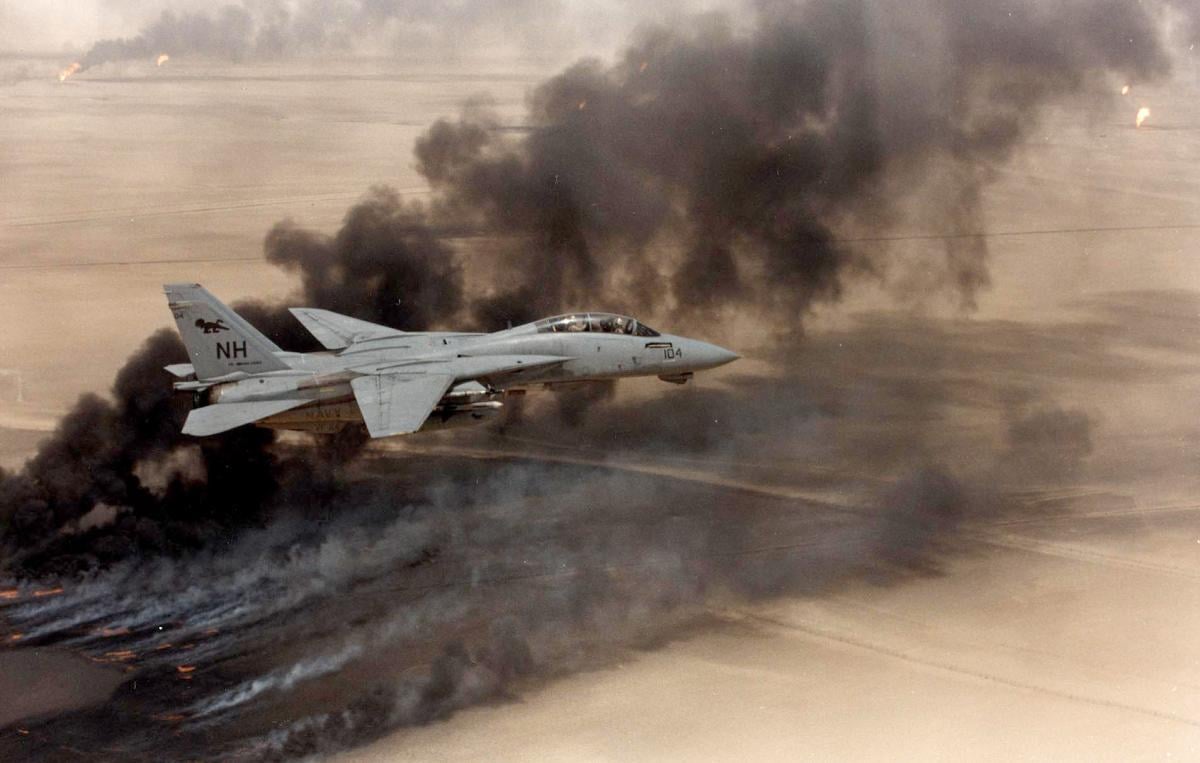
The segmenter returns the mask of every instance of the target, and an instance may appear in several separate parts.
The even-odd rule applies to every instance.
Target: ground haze
[[[603,759],[1193,759],[1200,751],[1200,559],[1196,403],[1200,385],[1200,262],[1193,251],[1200,219],[1200,98],[1185,66],[1158,83],[1056,101],[1008,160],[995,162],[980,200],[991,280],[972,311],[944,293],[914,287],[922,272],[851,280],[840,302],[816,304],[800,338],[778,339],[794,325],[679,317],[656,303],[634,313],[663,328],[740,350],[746,359],[681,388],[636,380],[597,401],[545,394],[499,428],[381,444],[344,467],[300,438],[271,446],[314,472],[336,471],[332,496],[285,496],[296,507],[186,556],[114,568],[82,581],[13,581],[0,605],[0,669],[63,675],[24,701],[1,706],[0,756],[53,760],[80,748],[117,758],[344,755],[346,760]],[[432,199],[412,150],[430,124],[484,94],[507,132],[523,134],[528,92],[558,68],[531,58],[426,63],[391,58],[310,62],[121,61],[57,82],[58,58],[9,56],[0,154],[0,465],[16,470],[81,393],[109,390],[115,372],[153,330],[171,325],[160,284],[198,280],[223,300],[282,301],[300,290],[299,278],[262,259],[264,235],[282,218],[331,234],[371,185],[390,184],[406,201]],[[943,254],[930,210],[913,209],[875,245],[897,262]],[[491,239],[459,236],[468,301],[499,266]],[[145,482],[163,492],[166,474],[196,468],[191,455],[146,469]],[[113,518],[101,505],[69,531]],[[1137,130],[1133,116],[1145,104],[1153,115]]]

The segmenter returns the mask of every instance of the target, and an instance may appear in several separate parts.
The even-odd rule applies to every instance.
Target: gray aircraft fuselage
[[[253,422],[261,426],[327,433],[364,419],[351,382],[361,375],[418,374],[426,371],[453,378],[420,429],[424,430],[477,422],[499,411],[501,398],[535,386],[652,375],[682,385],[696,372],[728,363],[740,357],[731,351],[697,339],[659,333],[631,318],[607,313],[573,313],[486,334],[444,332],[394,333],[378,336],[356,336],[344,348],[312,353],[274,352],[275,356],[289,368],[257,373],[251,368],[201,382],[184,382],[175,386],[196,391],[196,406],[281,400],[304,400],[303,404]],[[292,312],[322,339],[320,332],[299,309]],[[329,319],[344,318],[318,310],[310,313],[322,313]],[[212,332],[214,322],[196,324]]]

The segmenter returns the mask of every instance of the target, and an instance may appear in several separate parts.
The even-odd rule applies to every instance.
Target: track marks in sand
[[[1057,686],[1047,681],[1036,680],[984,665],[972,666],[942,656],[931,649],[922,650],[916,647],[892,643],[814,620],[742,611],[737,614],[743,622],[778,632],[798,634],[804,637],[869,653],[886,659],[895,660],[959,677],[1069,701],[1143,716],[1200,729],[1200,719],[1183,714],[1087,693],[1064,686]]]

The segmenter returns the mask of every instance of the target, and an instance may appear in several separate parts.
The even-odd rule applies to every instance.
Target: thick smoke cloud
[[[458,323],[494,328],[587,303],[681,319],[698,312],[758,314],[775,333],[796,336],[806,310],[839,297],[852,275],[882,273],[889,264],[876,250],[855,248],[839,232],[878,229],[904,212],[898,201],[932,187],[940,225],[951,231],[983,229],[979,200],[989,162],[1000,161],[1018,145],[1041,106],[1113,75],[1141,80],[1164,72],[1168,62],[1156,35],[1156,16],[1142,7],[1116,3],[980,8],[972,14],[932,0],[896,15],[887,4],[823,2],[765,7],[754,30],[739,33],[718,15],[670,29],[646,28],[613,66],[583,60],[531,93],[528,131],[515,139],[487,114],[473,107],[460,120],[437,122],[416,144],[416,161],[436,192],[432,211],[406,203],[392,191],[377,188],[350,211],[333,237],[281,223],[267,235],[266,258],[300,275],[303,302],[410,329]],[[117,378],[112,401],[85,396],[24,471],[1,484],[6,541],[31,561],[40,542],[84,548],[112,526],[65,537],[58,533],[99,506],[121,508],[115,527],[134,526],[136,542],[97,544],[110,557],[139,548],[181,548],[201,542],[186,530],[189,521],[253,523],[290,471],[271,450],[272,435],[248,429],[196,445],[177,434],[185,402],[172,397],[157,368],[184,357],[176,339],[160,334],[133,358]],[[172,41],[238,56],[247,50],[248,12],[229,6],[215,14],[167,15],[128,46]],[[947,284],[969,304],[988,279],[982,239],[950,239],[936,284]],[[469,264],[493,268],[498,286],[466,294],[463,254],[442,237],[447,228],[491,236],[501,255]],[[246,306],[247,315],[290,349],[311,349],[312,342],[280,307]],[[182,460],[201,467],[175,472],[157,493],[142,483],[145,466]],[[589,397],[563,397],[562,418],[577,424]],[[356,437],[333,447],[333,461],[355,451]],[[905,23],[902,18],[939,19],[937,24]],[[392,13],[388,5],[354,12]],[[1081,29],[1065,37],[1047,30]]]
[[[208,750],[212,758],[288,759],[332,753],[403,726],[427,723],[481,701],[501,700],[564,672],[607,664],[629,646],[649,646],[704,621],[706,608],[789,594],[818,595],[863,575],[882,585],[937,570],[946,553],[965,547],[957,528],[984,513],[993,520],[1005,510],[982,485],[971,486],[947,467],[867,454],[844,466],[870,475],[839,474],[838,491],[863,495],[835,506],[813,499],[782,500],[770,493],[771,476],[755,475],[756,490],[717,490],[703,478],[723,476],[719,458],[696,480],[663,480],[619,469],[386,458],[377,473],[331,495],[330,514],[317,532],[307,520],[278,521],[235,537],[207,554],[124,565],[91,580],[71,583],[61,598],[27,601],[4,612],[31,644],[61,642],[103,661],[119,649],[135,655],[141,689],[99,709],[48,722],[34,732],[46,740],[76,738],[80,728],[103,720],[112,748],[173,759]],[[853,431],[856,420],[831,406],[767,425],[726,426],[725,437],[786,437],[809,448],[822,440],[821,419]],[[224,655],[256,654],[282,643],[290,645],[269,669],[226,672]],[[248,736],[212,732],[245,718],[284,712],[290,723]],[[828,398],[852,399],[871,383],[809,377],[805,382]],[[142,721],[148,711],[177,718],[166,740]],[[774,402],[746,393],[737,402],[765,421]],[[178,694],[175,665],[201,665],[187,694]],[[630,439],[625,464],[667,446]],[[818,490],[825,479],[788,468],[788,483]],[[855,352],[870,352],[870,330],[838,337]],[[417,499],[403,495],[404,472],[432,487]],[[907,442],[916,451],[936,445],[929,436]],[[49,745],[31,760],[52,759],[58,748]],[[898,416],[903,399],[884,404]],[[903,378],[893,383],[898,395],[909,383]]]
[[[300,274],[303,292],[308,303],[384,324],[414,330],[426,330],[456,315],[462,306],[462,273],[452,251],[426,224],[422,207],[406,204],[394,190],[377,187],[348,212],[340,230],[333,238],[299,228],[290,223],[279,224],[270,231],[264,245],[267,261]]]
[[[71,574],[135,555],[195,550],[220,533],[263,522],[273,506],[318,503],[332,475],[275,454],[273,432],[248,428],[198,442],[179,433],[189,405],[187,397],[174,394],[162,367],[186,360],[186,352],[174,331],[163,331],[151,337],[116,376],[111,401],[89,393],[80,400],[21,473],[0,480],[0,518],[8,566],[35,574]],[[298,301],[392,325],[419,329],[449,321],[463,304],[461,269],[451,249],[424,222],[420,208],[408,206],[391,190],[375,189],[349,211],[339,232],[331,238],[282,223],[269,232],[265,244],[267,260],[300,272],[303,294]],[[244,303],[233,306],[283,347],[300,351],[320,348],[283,306]],[[331,468],[357,453],[366,438],[353,428],[338,436],[321,439],[321,460]],[[80,532],[72,532],[98,506],[118,510],[115,521]],[[164,473],[162,489],[152,490],[143,481],[147,471]]]
[[[155,334],[118,375],[110,399],[85,395],[21,473],[0,476],[0,510],[6,566],[14,575],[68,582],[107,566],[59,600],[9,612],[47,642],[62,638],[102,656],[100,638],[78,627],[127,628],[140,653],[156,651],[166,639],[152,627],[166,621],[197,641],[196,662],[299,643],[280,668],[249,676],[199,673],[192,742],[245,706],[287,700],[310,683],[346,673],[347,683],[330,692],[344,702],[260,739],[259,755],[295,757],[361,741],[397,725],[421,723],[583,664],[602,649],[649,642],[696,618],[705,605],[734,598],[819,593],[857,574],[887,580],[936,568],[966,521],[1008,510],[996,487],[1005,481],[1052,480],[1085,467],[1096,425],[1086,414],[1056,405],[1039,384],[1066,356],[1076,371],[1117,366],[1090,342],[1041,344],[1007,326],[960,327],[874,316],[838,336],[800,338],[806,313],[841,296],[857,279],[886,277],[899,264],[855,241],[906,222],[914,207],[945,233],[984,230],[980,204],[988,171],[1018,147],[1041,108],[1113,77],[1147,80],[1167,68],[1153,12],[1129,3],[1011,4],[1002,9],[929,0],[914,4],[820,2],[765,6],[755,27],[741,32],[717,16],[642,32],[614,65],[581,61],[530,94],[529,129],[516,138],[478,108],[432,126],[417,144],[416,162],[436,193],[431,208],[411,206],[387,189],[372,190],[331,237],[282,222],[266,236],[265,257],[299,276],[297,301],[405,328],[464,325],[494,328],[566,309],[595,304],[681,322],[696,316],[746,315],[783,340],[781,359],[733,389],[685,390],[665,417],[611,398],[609,387],[561,400],[558,418],[532,415],[506,422],[507,443],[552,438],[566,424],[576,445],[706,472],[726,462],[730,493],[702,480],[605,477],[532,466],[347,462],[362,443],[352,433],[315,451],[283,448],[270,433],[248,428],[197,443],[178,434],[187,401],[174,397],[160,367],[185,357],[172,333]],[[257,56],[260,28],[233,8],[211,16],[173,16],[88,63],[146,50],[186,28],[196,52]],[[982,238],[949,239],[932,277],[905,281],[971,304],[988,282]],[[289,350],[312,345],[278,305],[240,305],[238,309]],[[414,676],[376,675],[399,653],[426,667]],[[467,253],[442,231],[474,230],[489,256]],[[129,737],[147,733],[140,713],[128,713]],[[483,289],[466,284],[469,267],[488,272]],[[147,665],[174,679],[167,657],[150,656]],[[780,484],[809,491],[812,500],[770,489]],[[495,585],[525,583],[518,593],[496,597]],[[1014,387],[987,387],[1002,368]],[[803,554],[778,539],[806,538]],[[823,473],[796,465],[834,464]]]
[[[439,121],[417,145],[418,167],[440,194],[441,215],[518,238],[511,261],[525,276],[476,305],[479,316],[518,312],[522,318],[598,298],[621,307],[656,305],[663,311],[713,310],[756,303],[775,309],[773,317],[802,314],[816,302],[836,300],[851,272],[882,270],[884,259],[839,240],[843,231],[878,230],[878,222],[897,219],[896,202],[937,190],[923,201],[943,211],[933,220],[945,234],[984,230],[979,201],[988,163],[1002,161],[1020,142],[1044,104],[1117,74],[1126,79],[1146,79],[1165,72],[1168,61],[1157,43],[1155,19],[1139,7],[1121,3],[983,5],[965,13],[959,4],[930,1],[897,10],[887,3],[812,3],[768,8],[756,32],[740,36],[718,17],[680,29],[645,30],[614,66],[585,60],[539,87],[530,98],[531,133],[516,143],[497,130],[497,119],[473,109],[457,121]],[[969,306],[988,280],[982,239],[948,239],[940,277]],[[1085,30],[1068,36],[1047,31],[1062,29]]]
[[[41,575],[69,575],[141,553],[181,552],[203,546],[218,530],[252,524],[262,518],[265,503],[272,495],[286,469],[266,447],[273,438],[267,431],[248,429],[198,444],[179,433],[188,402],[173,393],[163,376],[162,365],[187,359],[178,335],[164,330],[151,337],[120,371],[114,383],[111,401],[92,394],[83,396],[22,471],[0,482],[6,565]],[[201,479],[187,477],[186,470],[172,471],[161,491],[152,491],[139,474],[176,456],[200,465]],[[89,513],[101,507],[119,510],[114,521],[84,532],[70,533]]]
[[[213,12],[187,12],[178,14],[167,10],[153,23],[135,37],[103,40],[95,44],[80,61],[82,68],[86,69],[106,62],[133,59],[151,59],[169,50],[172,55],[207,55],[238,61],[257,51],[262,51],[269,37],[256,41],[254,21],[245,7],[226,5]]]

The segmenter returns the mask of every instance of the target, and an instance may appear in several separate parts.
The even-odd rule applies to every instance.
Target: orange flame
[[[69,77],[78,72],[81,68],[81,64],[77,62],[74,62],[61,71],[58,76],[60,83],[65,81]]]
[[[20,593],[18,589],[8,589],[6,590],[0,590],[0,600],[14,600],[19,598]]]
[[[119,635],[126,635],[131,631],[126,627],[110,628],[103,627],[93,630],[93,635],[98,635],[104,637],[111,637]]]
[[[18,632],[19,633],[14,633],[9,636],[9,641],[18,641],[23,638],[23,634]]]
[[[107,652],[104,656],[116,661],[124,661],[132,659],[136,656],[136,653],[131,650],[118,650],[120,651]]]
[[[170,59],[169,55],[165,53],[157,55],[156,62],[156,66],[160,67]]]
[[[1141,127],[1146,120],[1150,117],[1151,113],[1150,108],[1142,106],[1138,111],[1136,115],[1135,122],[1135,127]]]
[[[49,589],[37,590],[33,591],[33,597],[44,597],[58,595],[63,593],[64,589],[60,586],[55,588]]]
[[[197,668],[193,665],[177,665],[177,671],[182,674],[186,674],[192,672]]]
[[[176,722],[184,720],[186,716],[176,713],[170,714],[157,714],[150,716],[156,720],[170,722]]]
[[[1122,96],[1126,95],[1128,94],[1130,90],[1130,86],[1127,84],[1122,87],[1120,92]]]

